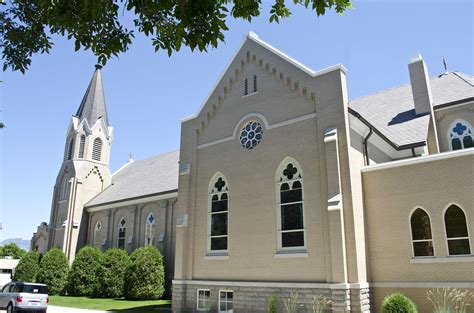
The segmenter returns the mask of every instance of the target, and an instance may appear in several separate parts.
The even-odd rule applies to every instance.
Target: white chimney
[[[416,115],[426,114],[431,112],[432,102],[432,96],[429,76],[426,64],[425,63],[420,54],[416,55],[418,56],[413,57],[408,65],[412,92],[414,101]]]

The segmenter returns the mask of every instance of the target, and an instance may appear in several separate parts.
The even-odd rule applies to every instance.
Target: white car
[[[0,309],[6,309],[8,313],[18,313],[23,312],[34,313],[32,312],[44,313],[47,311],[48,301],[48,287],[44,284],[21,282],[11,282],[4,286],[0,294]]]

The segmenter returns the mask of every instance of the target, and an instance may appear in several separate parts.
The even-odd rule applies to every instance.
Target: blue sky
[[[129,151],[138,160],[179,148],[180,119],[195,113],[238,47],[245,33],[253,29],[261,38],[314,70],[342,62],[348,69],[349,95],[351,99],[409,82],[407,65],[411,56],[420,52],[426,61],[431,75],[443,73],[442,59],[446,58],[450,70],[458,70],[472,75],[474,71],[474,8],[472,0],[354,1],[354,8],[342,15],[331,13],[317,19],[309,10],[292,7],[293,15],[279,24],[268,24],[267,0],[264,15],[249,22],[230,20],[225,43],[207,53],[191,52],[185,49],[169,58],[165,52],[155,53],[149,39],[138,35],[128,53],[110,61],[102,72],[110,122],[114,129],[114,141],[112,147],[111,170],[115,171],[127,161]],[[96,59],[89,51],[74,52],[73,43],[59,37],[50,55],[35,56],[30,69],[25,75],[9,72],[2,73],[0,88],[0,118],[8,127],[0,131],[0,213],[3,229],[0,233],[0,239],[15,237],[29,239],[41,221],[49,221],[52,192],[58,170],[62,162],[66,129],[82,98],[93,72]]]

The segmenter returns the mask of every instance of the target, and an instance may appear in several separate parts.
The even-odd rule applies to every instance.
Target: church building
[[[425,61],[418,55],[407,65],[411,83],[350,101],[348,96],[346,68],[339,64],[315,72],[250,33],[246,36],[237,52],[196,114],[182,120],[177,215],[182,222],[176,230],[175,274],[173,284],[173,309],[179,313],[181,309],[218,312],[266,312],[272,295],[280,298],[280,309],[284,310],[282,301],[297,293],[299,305],[309,305],[315,295],[331,300],[330,311],[335,312],[379,312],[383,297],[394,291],[402,291],[415,301],[420,312],[432,312],[425,293],[434,287],[474,288],[474,260],[472,238],[474,231],[474,86],[473,77],[457,72],[448,72],[430,78]]]
[[[139,161],[131,160],[113,174],[108,167],[114,130],[108,118],[101,78],[101,68],[97,67],[84,97],[67,130],[64,158],[55,184],[50,223],[39,227],[31,245],[39,250],[57,247],[63,250],[71,261],[82,246],[91,245],[103,250],[114,247],[132,251],[140,246],[154,245],[163,252],[168,282],[172,280],[173,312],[266,312],[272,296],[278,296],[280,309],[284,309],[283,301],[297,294],[300,312],[306,312],[315,297],[327,298],[330,312],[378,312],[384,297],[395,291],[402,291],[417,304],[419,312],[431,312],[426,292],[438,286],[474,290],[474,137],[474,81],[472,76],[455,71],[429,77],[427,65],[419,54],[408,63],[409,83],[353,100],[348,95],[347,69],[341,64],[314,71],[265,42],[252,32],[247,35],[197,113],[182,120],[180,150]]]

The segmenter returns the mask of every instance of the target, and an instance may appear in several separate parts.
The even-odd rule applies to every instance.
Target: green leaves
[[[24,73],[31,64],[32,56],[49,52],[53,44],[50,34],[64,36],[73,41],[75,51],[82,49],[92,51],[97,57],[98,63],[104,65],[109,59],[127,51],[134,37],[134,30],[130,30],[122,24],[131,17],[136,30],[151,38],[151,42],[156,51],[165,50],[169,55],[185,46],[193,50],[206,51],[210,46],[216,48],[225,39],[224,32],[228,30],[226,21],[229,16],[246,20],[250,22],[252,18],[260,15],[262,0],[90,0],[11,0],[11,5],[0,6],[0,50],[2,50],[3,70],[10,69],[14,71],[18,70]],[[325,14],[328,9],[341,13],[351,6],[351,0],[293,0],[294,3],[315,11],[318,16]],[[275,0],[270,10],[270,22],[278,22],[283,18],[288,18],[291,14],[285,0]]]

